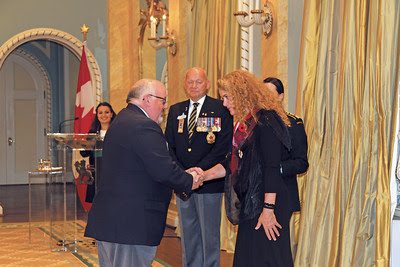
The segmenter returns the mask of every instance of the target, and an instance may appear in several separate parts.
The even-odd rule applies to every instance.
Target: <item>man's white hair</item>
[[[127,97],[126,102],[129,103],[131,99],[139,99],[143,97],[144,95],[149,94],[155,94],[155,93],[157,86],[164,86],[161,82],[157,80],[147,79],[141,79],[135,83],[129,91]]]

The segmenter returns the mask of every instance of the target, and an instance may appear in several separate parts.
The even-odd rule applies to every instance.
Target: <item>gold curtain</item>
[[[237,1],[195,0],[192,12],[192,22],[190,44],[190,67],[198,66],[202,67],[206,70],[208,77],[211,82],[211,87],[209,95],[214,97],[218,97],[217,86],[217,79],[230,72],[239,68],[240,50],[240,42],[239,27],[233,14],[237,9]]]
[[[295,259],[295,266],[389,266],[390,200],[389,183],[390,157],[393,147],[396,116],[399,75],[399,30],[400,0],[360,0],[356,1],[338,0],[327,1],[315,0],[304,0],[304,8],[302,40],[298,84],[297,113],[303,116],[309,141],[309,157],[310,167],[306,177],[299,179],[303,205],[301,214],[297,253]]]
[[[190,67],[197,66],[202,67],[206,70],[208,77],[211,82],[211,88],[208,94],[213,97],[218,97],[217,84],[217,79],[230,72],[239,68],[240,50],[240,40],[239,27],[233,14],[237,9],[237,1],[195,0],[192,12],[192,21],[190,45]],[[222,204],[221,221],[221,249],[231,252],[234,251],[236,236],[236,228],[230,224],[226,218],[224,206]]]

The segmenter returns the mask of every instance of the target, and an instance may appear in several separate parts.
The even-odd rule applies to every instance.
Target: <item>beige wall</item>
[[[190,22],[190,3],[186,0],[182,0],[178,1],[170,1],[170,28],[173,29],[177,39],[178,47],[178,53],[173,57],[169,52],[168,57],[169,81],[169,99],[168,101],[170,105],[187,99],[183,86],[183,81],[189,58],[188,49],[188,45],[190,41],[190,37],[187,29]]]
[[[145,32],[142,50],[139,47],[138,39],[140,32],[139,22],[140,6],[139,1],[133,0],[109,0],[108,18],[109,22],[109,54],[108,63],[109,67],[110,101],[116,112],[126,106],[125,100],[128,90],[135,82],[141,78],[156,78],[156,50],[149,45],[147,40],[149,29],[147,28]],[[190,14],[190,3],[186,0],[169,1],[169,12],[170,14],[169,27],[173,32],[176,38],[178,51],[175,56],[167,51],[168,69],[168,104],[170,105],[186,98],[183,88],[183,79],[187,64],[187,45],[189,42],[187,34],[187,26]],[[142,68],[140,68],[140,53],[142,52]]]
[[[272,76],[280,78],[286,87],[288,79],[288,22],[287,18],[288,10],[288,0],[269,0],[273,15],[273,26],[271,35],[267,38],[262,38],[262,56],[263,60],[262,65],[262,73],[266,76]],[[285,103],[287,103],[287,96],[285,99]]]
[[[269,0],[274,17],[272,34],[267,38],[261,36],[261,43],[257,45],[261,48],[261,78],[269,76],[276,76],[282,80],[286,88],[285,101],[288,110],[293,112],[295,107],[298,55],[300,47],[300,36],[303,0]],[[109,0],[108,14],[109,26],[109,56],[108,61],[109,67],[110,99],[113,106],[118,111],[125,106],[125,97],[130,86],[140,78],[140,70],[139,61],[140,51],[137,40],[139,33],[138,21],[139,22],[140,5],[139,1],[131,0]],[[169,93],[168,104],[170,105],[183,100],[186,98],[183,88],[183,80],[190,52],[188,26],[191,22],[190,11],[190,0],[170,0],[168,5],[170,14],[169,28],[173,30],[177,41],[178,53],[174,56],[167,52],[169,73],[168,86]],[[147,44],[147,36],[145,36],[143,50],[143,78],[156,78],[155,50]],[[289,30],[288,22],[292,25]],[[288,12],[292,13],[289,19]]]
[[[303,0],[269,0],[273,14],[273,28],[271,36],[267,38],[262,38],[262,72],[265,77],[270,76],[274,76],[280,78],[284,84],[285,88],[285,105],[287,110],[294,113],[296,109],[297,75],[300,46],[300,39],[302,27]]]
[[[137,37],[139,34],[139,27],[137,27],[140,10],[139,1],[129,0],[108,0],[108,19],[109,23],[108,32],[109,37],[108,41],[109,51],[108,63],[109,73],[109,88],[110,102],[116,112],[120,111],[126,104],[125,102],[127,93],[129,89],[139,78],[139,51],[137,43]]]

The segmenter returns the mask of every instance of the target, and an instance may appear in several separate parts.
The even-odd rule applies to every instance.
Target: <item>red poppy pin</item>
[[[240,132],[246,132],[247,131],[247,127],[244,123],[240,123],[238,129]]]

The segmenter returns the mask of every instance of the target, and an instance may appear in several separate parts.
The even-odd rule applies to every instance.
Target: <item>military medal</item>
[[[206,137],[206,139],[208,144],[212,144],[214,143],[216,138],[214,133],[211,131],[209,131]]]
[[[178,121],[178,127],[177,132],[179,133],[183,133],[184,125],[184,120],[186,117],[186,116],[183,112],[182,115],[181,115],[177,117]]]
[[[199,117],[197,121],[196,131],[199,132],[220,132],[221,130],[221,118],[219,117]]]
[[[183,133],[184,121],[184,119],[179,119],[178,126],[178,131],[176,132],[180,133]]]
[[[207,128],[207,122],[206,118],[203,117],[199,117],[197,121],[197,125],[196,130],[198,132],[205,132]]]
[[[216,117],[215,119],[215,123],[214,125],[216,129],[216,132],[220,132],[221,130],[221,119],[220,117]]]

